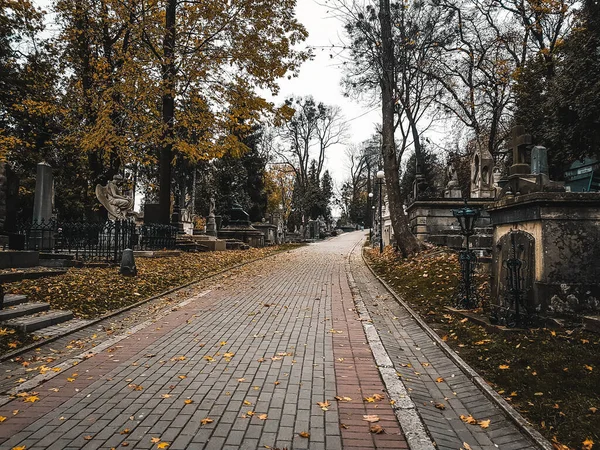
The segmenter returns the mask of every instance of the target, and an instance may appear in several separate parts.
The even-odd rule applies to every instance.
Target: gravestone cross
[[[518,125],[512,128],[512,135],[509,147],[513,155],[513,163],[509,170],[510,175],[521,175],[530,174],[530,167],[527,161],[527,147],[532,144],[532,137],[530,134],[526,134],[523,126]]]

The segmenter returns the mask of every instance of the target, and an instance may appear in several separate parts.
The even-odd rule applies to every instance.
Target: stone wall
[[[438,245],[454,248],[463,248],[463,238],[460,233],[460,226],[452,211],[464,207],[464,199],[447,199],[438,199],[418,200],[408,205],[407,210],[411,231],[420,240]],[[469,205],[480,209],[481,216],[476,223],[476,233],[471,239],[471,247],[481,249],[491,249],[492,242],[490,232],[491,220],[485,208],[494,201],[490,199],[470,199]]]

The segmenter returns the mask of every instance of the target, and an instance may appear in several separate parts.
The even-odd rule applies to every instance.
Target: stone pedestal
[[[506,293],[506,272],[503,263],[506,258],[508,242],[507,235],[513,230],[518,230],[518,248],[525,265],[523,273],[525,287],[529,288],[525,294],[529,307],[532,311],[564,313],[576,313],[600,310],[600,304],[600,203],[600,193],[536,192],[525,195],[504,197],[488,208],[494,228],[492,298],[497,300]]]
[[[453,209],[459,209],[464,206],[464,199],[445,199],[418,200],[407,206],[407,213],[409,217],[409,225],[413,234],[420,240],[438,245],[459,249],[463,247],[463,240],[458,223],[452,212]],[[491,222],[485,208],[494,201],[490,199],[469,199],[469,205],[481,210],[481,215],[476,224],[477,229],[484,230],[490,227]],[[491,237],[483,233],[477,234],[471,238],[472,248],[491,248]]]
[[[277,225],[269,223],[256,223],[252,226],[263,233],[265,245],[273,245],[277,243],[277,232],[278,228]]]
[[[217,226],[214,213],[210,213],[207,219],[206,226],[206,234],[210,236],[217,236]]]

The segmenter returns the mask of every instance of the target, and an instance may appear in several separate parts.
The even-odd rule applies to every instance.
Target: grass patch
[[[367,256],[374,270],[404,298],[438,334],[502,396],[525,417],[559,450],[576,449],[591,449],[590,443],[600,441],[600,336],[583,330],[579,323],[564,329],[554,330],[542,328],[491,334],[484,328],[447,311],[443,306],[453,306],[452,298],[459,280],[459,265],[457,255],[450,251],[430,250],[404,261],[388,248],[381,256],[378,251],[367,250]],[[479,293],[486,303],[488,287],[486,277],[478,276]],[[487,313],[480,309],[482,315]]]

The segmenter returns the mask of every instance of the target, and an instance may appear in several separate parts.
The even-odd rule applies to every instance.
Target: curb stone
[[[350,267],[350,255],[356,250],[356,246],[363,241],[359,241],[351,250],[346,257],[345,266],[348,283],[363,329],[382,379],[390,399],[394,401],[393,409],[410,449],[419,450],[434,450],[435,447],[414,403],[408,394],[403,382],[398,379],[393,363],[382,342],[359,292]]]
[[[436,344],[483,393],[488,399],[498,406],[513,423],[518,426],[527,437],[532,440],[535,445],[544,450],[553,450],[551,443],[532,427],[530,423],[521,415],[487,384],[483,378],[472,368],[441,339],[426,323],[382,278],[378,276],[368,262],[362,250],[361,252],[362,258],[368,268],[373,275],[385,288],[399,304],[403,306],[424,331],[433,339]]]

